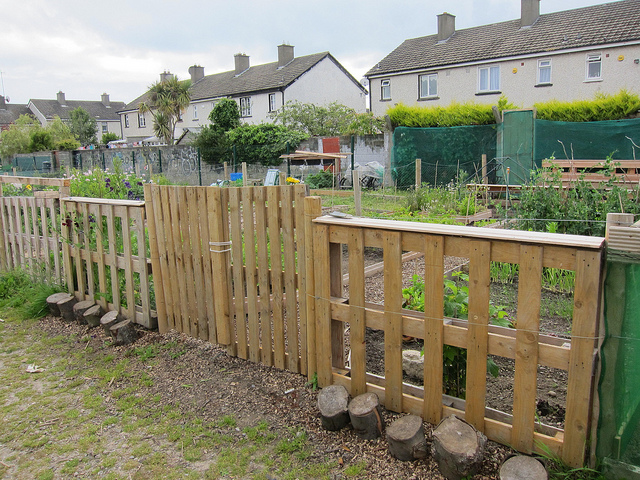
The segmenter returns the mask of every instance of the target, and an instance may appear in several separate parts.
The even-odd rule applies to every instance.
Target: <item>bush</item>
[[[593,100],[582,100],[567,102],[563,102],[555,100],[533,104],[537,111],[537,118],[545,120],[575,122],[587,122],[596,121],[615,120],[627,118],[637,113],[640,109],[640,96],[636,94],[632,94],[625,90],[621,90],[618,94],[613,95],[597,92]]]
[[[328,188],[332,188],[334,185],[334,176],[332,172],[328,170],[322,170],[314,174],[308,175],[305,179],[305,183],[309,185],[309,187],[315,189]]]

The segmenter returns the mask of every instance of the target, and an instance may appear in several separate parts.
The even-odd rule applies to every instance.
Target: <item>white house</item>
[[[235,54],[235,70],[204,76],[204,67],[196,65],[189,68],[192,84],[190,90],[191,102],[178,125],[175,133],[178,138],[185,129],[195,131],[210,123],[208,117],[216,102],[223,98],[231,98],[237,101],[241,114],[241,121],[252,124],[258,124],[269,120],[269,113],[277,109],[287,102],[295,101],[325,105],[335,102],[348,106],[360,113],[365,111],[365,89],[328,51],[299,57],[294,57],[294,46],[281,44],[278,48],[278,61],[250,67],[249,55]],[[130,141],[140,141],[153,135],[151,114],[139,114],[138,107],[146,98],[146,93],[127,105],[119,112],[125,138]],[[161,81],[171,73],[165,72],[161,76]]]
[[[514,20],[460,30],[455,30],[455,16],[448,13],[439,14],[436,34],[405,41],[366,73],[370,88],[370,108],[374,115],[383,115],[389,107],[399,103],[410,105],[447,105],[454,102],[496,103],[501,95],[523,108],[531,107],[534,103],[553,99],[572,100],[592,98],[596,92],[615,93],[623,89],[640,94],[640,0],[627,0],[540,15],[540,0],[521,0],[521,18]]]

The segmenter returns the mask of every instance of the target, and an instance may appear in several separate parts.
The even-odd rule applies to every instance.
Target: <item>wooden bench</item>
[[[549,169],[553,172],[560,172],[563,188],[576,183],[582,177],[588,182],[595,186],[595,185],[609,181],[610,177],[606,173],[607,167],[604,160],[553,160],[545,159],[542,163],[543,168]],[[640,183],[640,160],[615,160],[612,164],[615,169],[615,184],[622,186],[626,185],[631,189]]]

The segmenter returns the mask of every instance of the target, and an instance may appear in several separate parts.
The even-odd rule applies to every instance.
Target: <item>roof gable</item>
[[[445,42],[438,43],[437,34],[406,40],[398,47],[367,72],[366,77],[417,69],[424,69],[522,55],[640,40],[640,0],[624,0],[621,1],[541,15],[531,27],[521,28],[519,19],[471,28],[458,30]]]

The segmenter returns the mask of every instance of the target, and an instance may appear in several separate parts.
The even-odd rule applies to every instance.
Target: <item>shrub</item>
[[[308,175],[305,179],[305,183],[309,185],[309,187],[314,189],[327,188],[332,188],[334,185],[334,176],[332,172],[328,170],[322,170],[314,174]]]
[[[555,100],[533,104],[537,111],[537,118],[545,120],[576,122],[585,122],[623,119],[635,114],[640,110],[640,96],[622,89],[619,93],[613,95],[597,92],[593,100],[581,100],[566,102]]]

